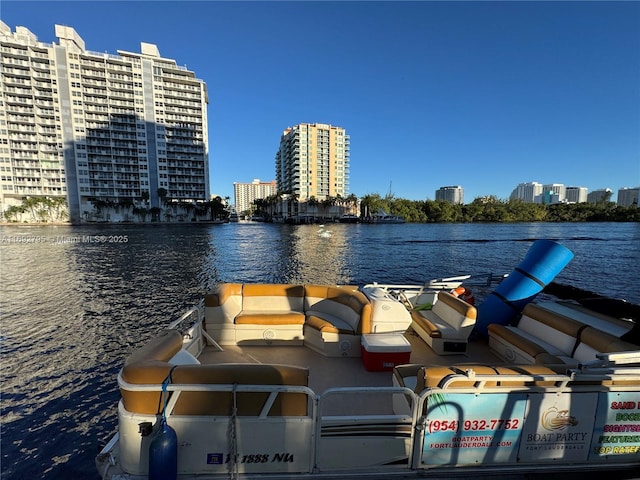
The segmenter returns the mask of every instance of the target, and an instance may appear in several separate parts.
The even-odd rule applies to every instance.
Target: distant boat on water
[[[383,224],[401,224],[406,223],[405,217],[400,216],[391,214],[382,210],[378,210],[377,212],[368,217],[368,223]]]
[[[341,223],[359,223],[361,218],[353,214],[344,214],[338,218],[338,222]]]

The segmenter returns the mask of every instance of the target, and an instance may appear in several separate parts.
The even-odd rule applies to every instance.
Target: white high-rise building
[[[209,176],[207,107],[208,100],[206,84],[174,60],[161,57],[155,44],[141,43],[141,54],[118,50],[117,55],[87,51],[84,42],[72,27],[55,25],[56,43],[42,43],[26,27],[16,27],[15,33],[0,21],[1,74],[0,143],[0,211],[21,203],[23,197],[67,197],[70,221],[79,222],[89,219],[97,201],[114,205],[142,203],[150,207],[159,207],[162,196],[177,201],[207,201],[209,194]]]
[[[545,184],[542,189],[540,203],[549,204],[558,203],[564,201],[566,197],[566,188],[564,184]]]
[[[251,183],[244,183],[234,182],[234,195],[235,209],[237,213],[241,213],[250,210],[253,204],[256,199],[263,199],[276,194],[276,181],[262,182],[258,179],[254,179]]]
[[[537,182],[529,182],[527,183],[520,183],[512,192],[510,196],[510,200],[521,200],[526,203],[534,203],[536,199],[542,192],[543,185]]]
[[[565,191],[566,195],[565,199],[567,203],[583,203],[587,201],[587,187],[566,187]]]
[[[587,198],[587,202],[592,203],[597,203],[605,200],[609,200],[612,194],[612,190],[608,188],[603,189],[599,189],[588,193]]]
[[[640,207],[639,197],[640,187],[630,188],[626,187],[618,189],[617,198],[617,202],[616,202],[618,206],[626,207],[636,205],[634,206]]]
[[[293,127],[287,128],[282,134],[279,148],[276,154],[276,178],[277,188],[279,192],[297,195],[299,200],[303,202],[312,197],[320,201],[332,197],[346,197],[348,191],[350,143],[350,139],[343,128],[326,124],[314,123],[302,123]]]
[[[445,201],[454,204],[464,204],[464,192],[462,186],[444,186],[435,191],[435,197],[436,201]]]

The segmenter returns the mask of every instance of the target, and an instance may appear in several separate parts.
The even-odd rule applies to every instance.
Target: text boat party
[[[97,467],[103,479],[174,478],[399,478],[592,470],[628,470],[640,467],[640,353],[637,308],[621,302],[624,318],[610,310],[596,311],[573,301],[541,300],[540,292],[570,260],[573,254],[556,242],[536,240],[520,266],[503,279],[477,308],[449,290],[471,279],[462,277],[432,282],[423,286],[367,285],[363,287],[277,284],[221,284],[205,297],[202,306],[193,309],[127,358],[117,380],[122,395],[118,407],[118,430],[96,459]]]

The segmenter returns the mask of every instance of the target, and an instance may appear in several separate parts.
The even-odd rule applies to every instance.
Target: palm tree
[[[295,193],[290,193],[288,197],[288,202],[287,200],[288,208],[288,213],[289,217],[297,217],[299,213],[298,209],[299,203],[298,204],[299,195]],[[293,208],[295,205],[295,209]]]
[[[125,221],[129,221],[129,215],[128,213],[129,209],[130,209],[134,207],[134,203],[132,198],[124,198],[120,200],[119,200],[118,204],[119,208],[122,208],[124,213],[123,214],[123,220]]]
[[[151,219],[152,222],[156,222],[160,220],[161,208],[157,207],[153,207],[149,209],[149,213],[150,213],[152,218]]]
[[[146,217],[149,212],[148,208],[142,207],[134,207],[132,211],[133,214],[138,216],[141,222],[145,222],[146,221]]]
[[[162,208],[166,207],[167,202],[167,198],[168,193],[167,189],[161,187],[157,189],[157,194],[160,200],[160,204]],[[170,221],[171,216],[170,212],[167,216],[165,212],[165,216],[167,217],[167,221]]]
[[[318,208],[319,202],[316,197],[312,195],[307,201],[307,205],[310,207],[313,212],[313,216],[316,217],[318,216]]]
[[[323,217],[325,217],[328,215],[326,214],[330,212],[331,207],[335,205],[336,203],[336,198],[331,196],[327,196],[324,200],[321,201],[321,204],[323,213]]]
[[[193,218],[193,213],[195,209],[194,204],[182,201],[181,201],[178,205],[185,213],[188,220],[191,221]]]
[[[5,218],[9,221],[17,221],[17,216],[26,212],[25,207],[22,205],[13,205],[8,208],[4,213]]]
[[[221,197],[217,195],[212,201],[206,202],[209,208],[210,212],[210,219],[213,220],[217,219],[224,220],[228,217],[228,213],[225,208],[224,204]]]
[[[349,211],[346,213],[350,213],[355,214],[357,211],[358,199],[356,195],[352,193],[350,195],[346,197],[346,199]]]

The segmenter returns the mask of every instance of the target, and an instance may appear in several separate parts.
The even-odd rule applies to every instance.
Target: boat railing
[[[316,469],[321,472],[326,471],[353,468],[374,468],[381,474],[380,458],[371,457],[371,452],[375,450],[382,452],[387,466],[383,469],[388,472],[400,468],[409,468],[412,462],[411,454],[416,433],[415,425],[417,420],[415,407],[417,400],[415,392],[409,388],[400,386],[390,387],[358,386],[360,387],[338,387],[327,389],[318,398],[318,415],[315,427],[316,444],[314,453]],[[394,407],[397,397],[408,402],[412,407],[397,414]],[[345,450],[353,455],[344,455]],[[368,446],[362,450],[362,445]]]
[[[559,374],[554,375],[544,374],[540,375],[520,374],[497,375],[495,374],[476,374],[472,368],[463,373],[449,376],[443,381],[439,387],[443,390],[455,387],[455,383],[466,382],[474,382],[473,389],[477,390],[481,390],[485,392],[490,391],[494,388],[498,391],[505,392],[505,387],[501,386],[491,387],[486,384],[490,382],[494,382],[498,379],[503,382],[514,383],[522,383],[522,389],[531,390],[531,384],[539,383],[543,383],[547,384],[553,382],[554,386],[552,387],[548,385],[544,387],[546,391],[553,389],[562,390],[566,388],[569,382],[573,380],[573,375]],[[509,388],[518,389],[516,385]]]
[[[293,385],[221,384],[204,383],[192,384],[185,384],[171,383],[167,385],[157,384],[135,384],[125,381],[122,376],[122,370],[118,375],[118,384],[121,389],[133,392],[159,392],[164,389],[168,392],[209,392],[213,393],[218,392],[226,392],[234,394],[241,393],[268,393],[268,396],[261,408],[258,418],[266,418],[278,395],[284,393],[290,394],[294,393],[304,394],[309,398],[310,412],[307,416],[311,418],[316,418],[317,414],[317,405],[316,394],[309,387],[297,385]],[[181,395],[171,395],[166,405],[165,412],[167,416],[171,415]]]
[[[640,364],[640,350],[635,351],[631,351],[608,353],[597,353],[596,356],[598,360],[586,363],[582,365],[583,368],[587,368],[606,366],[626,365],[635,364]]]
[[[204,318],[204,300],[201,301],[185,312],[178,318],[169,324],[168,329],[174,329],[182,333],[183,337],[184,347],[182,347],[196,357],[201,353],[205,345],[205,342],[211,344],[219,350],[223,349],[211,338],[203,328]]]
[[[172,329],[180,330],[180,328],[184,322],[189,321],[189,329],[194,324],[200,322],[204,319],[204,301],[202,300],[184,313],[177,319],[171,322],[167,328]]]
[[[380,288],[404,304],[407,308],[412,309],[418,306],[418,301],[424,293],[437,292],[441,290],[452,290],[462,285],[468,286],[487,287],[491,287],[498,284],[509,275],[501,274],[486,273],[488,274],[465,275],[434,279],[422,284],[380,284],[375,282],[364,286],[362,290],[376,288]]]
[[[345,416],[340,414],[332,415],[325,415],[324,412],[326,405],[331,397],[339,395],[362,395],[366,394],[390,396],[396,394],[404,394],[411,400],[411,404],[415,405],[418,397],[414,391],[406,387],[384,387],[374,386],[368,387],[363,386],[359,387],[337,387],[328,389],[319,396],[319,402],[318,412],[319,418],[328,418]],[[359,415],[359,417],[367,417],[386,416],[387,414],[376,413],[367,415],[365,414]],[[415,412],[410,416],[402,415],[392,415],[398,417],[411,417],[412,423],[416,418]]]

